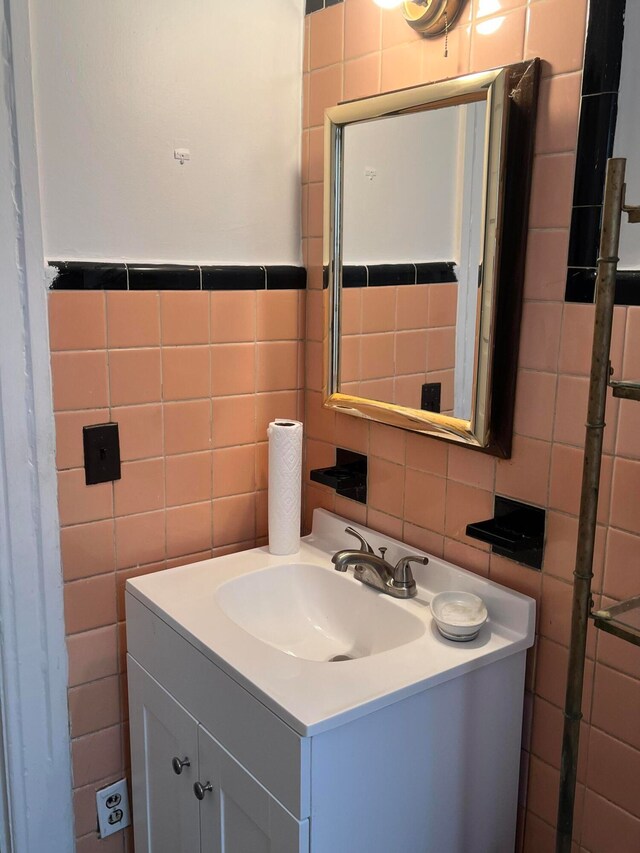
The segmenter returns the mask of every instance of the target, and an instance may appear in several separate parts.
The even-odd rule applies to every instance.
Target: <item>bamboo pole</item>
[[[584,673],[588,619],[592,605],[591,586],[600,476],[607,388],[610,375],[610,352],[621,217],[623,201],[626,159],[609,159],[607,166],[602,224],[596,283],[596,307],[585,443],[577,549],[574,575],[571,632],[565,706],[556,839],[556,853],[567,853],[571,851]]]

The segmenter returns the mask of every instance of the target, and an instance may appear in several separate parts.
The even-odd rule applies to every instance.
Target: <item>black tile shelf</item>
[[[494,553],[509,558],[534,569],[541,570],[543,557],[546,513],[544,509],[496,495],[494,506],[494,518],[467,525],[466,535],[491,545]]]
[[[136,264],[116,263],[110,264],[83,262],[51,261],[49,266],[59,272],[50,285],[51,290],[133,290],[137,291],[154,290],[300,290],[306,288],[306,270],[302,267],[283,265],[259,266],[241,266],[225,265],[215,266]]]
[[[310,479],[335,490],[337,494],[365,504],[367,500],[367,473],[368,467],[367,456],[340,447],[336,449],[336,459],[335,466],[310,470]]]

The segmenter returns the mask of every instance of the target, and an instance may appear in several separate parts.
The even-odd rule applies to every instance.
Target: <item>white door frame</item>
[[[50,376],[46,294],[31,68],[29,9],[27,0],[0,0],[0,214],[0,659],[5,785],[11,852],[16,853],[71,853],[74,849],[71,791],[70,745],[66,694],[67,672],[56,494],[55,449]]]

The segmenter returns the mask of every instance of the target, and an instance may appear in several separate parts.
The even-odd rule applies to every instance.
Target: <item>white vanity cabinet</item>
[[[136,853],[307,853],[309,838],[308,820],[298,821],[282,806],[160,685],[130,657],[129,662],[129,682]],[[200,801],[194,790],[195,783],[202,785]]]
[[[419,594],[413,600],[396,602],[333,570],[331,556],[343,541],[345,521],[316,509],[313,535],[302,541],[300,553],[282,558],[259,548],[129,580],[126,589],[134,835],[138,853],[514,853],[526,653],[533,641],[535,602],[434,557],[415,568]],[[428,606],[433,594],[446,589],[468,590],[483,597],[490,617],[477,639],[467,643],[453,643],[438,635]],[[393,563],[412,552],[403,544],[361,528],[373,548],[388,547]],[[203,787],[201,801],[193,794],[196,782]]]

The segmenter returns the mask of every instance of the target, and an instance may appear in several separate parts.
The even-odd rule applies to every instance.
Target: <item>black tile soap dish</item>
[[[494,507],[494,518],[467,525],[466,535],[491,545],[493,552],[538,570],[542,569],[546,513],[543,509],[496,495]]]
[[[311,470],[310,475],[311,480],[333,488],[337,494],[365,504],[367,497],[367,456],[341,448],[336,448],[336,462],[333,466]]]

